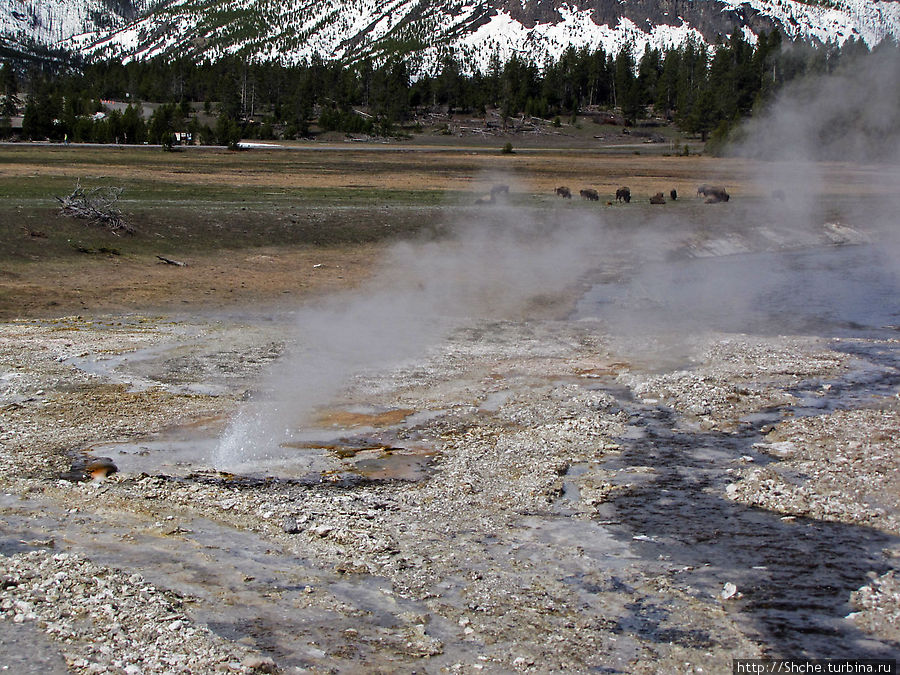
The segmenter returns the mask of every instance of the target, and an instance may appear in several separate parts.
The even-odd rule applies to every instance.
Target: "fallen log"
[[[87,191],[81,186],[79,181],[72,193],[64,197],[55,197],[61,204],[60,211],[61,215],[89,221],[91,224],[103,227],[116,235],[123,231],[129,234],[133,234],[134,230],[131,225],[126,222],[121,212],[116,205],[123,188],[119,187],[98,187]]]
[[[183,267],[186,266],[186,263],[168,258],[163,256],[157,255],[156,257],[161,261],[167,264]]]

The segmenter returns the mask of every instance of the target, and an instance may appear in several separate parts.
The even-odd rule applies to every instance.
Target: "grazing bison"
[[[631,195],[629,187],[620,187],[616,192],[616,201],[623,201],[626,203],[630,203]]]
[[[706,203],[726,202],[730,200],[730,196],[724,188],[705,185],[701,185],[697,191],[698,196],[702,196],[706,197]]]
[[[707,197],[704,203],[711,203],[726,202],[730,200],[730,196],[723,188],[712,188],[707,191]]]
[[[649,200],[651,204],[665,204],[665,198],[663,192],[659,192],[652,196]]]
[[[505,184],[496,184],[491,187],[490,192],[491,196],[497,196],[502,194],[507,195],[509,194],[509,186]]]
[[[580,194],[581,198],[592,201],[599,201],[599,193],[594,189],[581,189]]]
[[[677,193],[676,189],[673,188],[670,192],[670,197],[671,201],[676,201],[677,199]]]
[[[556,188],[555,193],[557,196],[569,199],[571,199],[571,192],[568,187],[561,186]]]

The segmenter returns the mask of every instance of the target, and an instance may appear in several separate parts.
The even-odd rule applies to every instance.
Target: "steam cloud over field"
[[[380,267],[385,271],[369,282],[365,291],[344,294],[302,309],[297,316],[297,340],[268,377],[254,401],[239,412],[221,440],[212,462],[219,468],[235,467],[254,459],[275,459],[280,445],[290,442],[316,411],[337,394],[354,374],[391,368],[422,354],[456,327],[484,319],[499,320],[521,318],[534,303],[545,304],[574,283],[597,262],[594,254],[603,230],[597,217],[568,210],[563,221],[540,222],[529,212],[502,202],[479,210],[461,209],[448,235],[426,240],[399,243],[392,247]]]
[[[615,257],[621,275],[616,284],[595,288],[580,304],[579,315],[603,320],[605,331],[625,337],[626,351],[680,349],[685,338],[705,331],[756,332],[807,330],[813,327],[803,311],[811,304],[821,313],[839,313],[867,302],[869,284],[887,281],[820,273],[820,260],[782,256],[753,259],[721,257],[772,247],[804,247],[813,242],[864,243],[873,229],[884,246],[873,266],[884,269],[900,238],[893,224],[897,198],[866,199],[866,184],[837,203],[830,200],[821,162],[822,158],[886,162],[889,175],[900,155],[898,88],[883,84],[900,81],[900,66],[886,49],[865,60],[866,68],[798,82],[781,92],[770,108],[745,127],[737,154],[753,157],[758,168],[754,199],[709,206],[701,212],[680,209],[685,199],[668,210],[649,213],[636,231],[618,229],[607,237],[598,212],[580,208],[528,209],[497,202],[480,209],[460,208],[448,236],[396,244],[364,291],[342,295],[302,309],[297,316],[296,340],[249,404],[238,413],[221,441],[212,462],[221,469],[278,456],[280,446],[291,442],[316,411],[333,399],[356,373],[384,370],[421,355],[455,327],[480,320],[522,318],[536,298],[557,295],[602,264],[601,253]],[[693,229],[699,212],[708,226],[708,240],[682,240],[679,233]],[[718,224],[746,223],[747,240],[741,234],[717,241]]]

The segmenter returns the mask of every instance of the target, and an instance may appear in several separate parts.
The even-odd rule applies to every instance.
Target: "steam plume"
[[[524,317],[537,296],[550,297],[563,291],[597,262],[591,251],[596,249],[602,229],[596,219],[567,208],[565,217],[543,214],[539,221],[528,210],[496,203],[481,209],[462,210],[449,236],[431,240],[400,243],[392,247],[380,265],[382,270],[363,292],[343,294],[302,310],[297,317],[297,343],[281,358],[254,401],[240,411],[221,440],[212,462],[219,468],[232,468],[253,460],[277,458],[282,444],[289,443],[310,420],[315,409],[330,402],[357,372],[386,370],[418,356],[456,327],[483,319],[501,320]]]

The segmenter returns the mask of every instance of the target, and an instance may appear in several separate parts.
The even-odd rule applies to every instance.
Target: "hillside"
[[[900,36],[900,2],[872,0],[822,0],[816,4],[782,0],[592,0],[576,5],[560,0],[486,0],[479,2],[455,0],[205,0],[41,0],[0,0],[0,34],[9,42],[64,47],[82,53],[130,60],[175,53],[214,59],[228,54],[298,63],[315,55],[348,61],[394,53],[412,54],[417,71],[430,72],[451,51],[467,70],[485,70],[495,53],[502,61],[517,52],[538,63],[559,56],[567,46],[598,48],[614,53],[627,44],[638,54],[648,45],[665,48],[690,38],[713,45],[717,38],[739,32],[752,42],[757,34],[777,28],[788,37],[819,41],[859,39],[872,46],[889,35]]]

